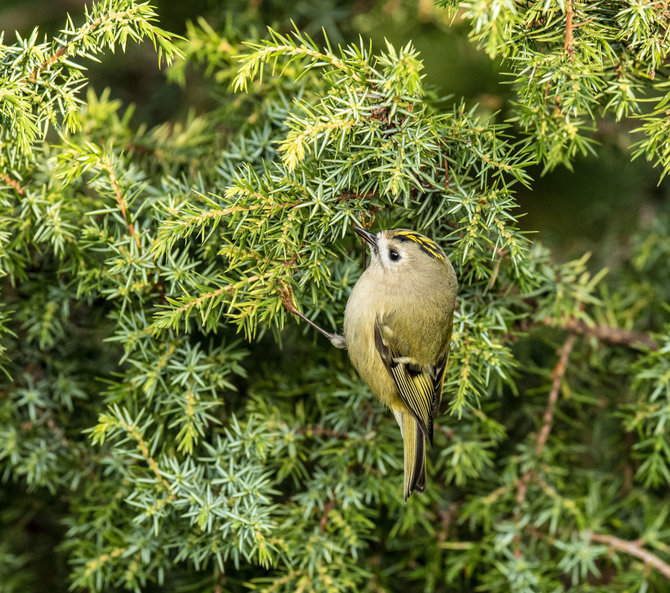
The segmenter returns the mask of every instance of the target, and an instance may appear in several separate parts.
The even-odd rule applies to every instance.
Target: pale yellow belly
[[[374,325],[378,312],[367,306],[358,299],[355,288],[347,305],[347,311],[345,315],[344,332],[351,361],[363,380],[367,384],[374,395],[393,410],[409,412],[408,408],[400,398],[395,382],[386,368],[379,353],[376,348],[374,337]]]

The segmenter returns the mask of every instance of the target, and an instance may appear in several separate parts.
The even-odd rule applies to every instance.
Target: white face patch
[[[378,235],[377,250],[381,265],[386,268],[387,260],[386,256],[387,248],[387,243],[388,243],[387,239],[380,235]]]
[[[377,247],[379,263],[385,271],[398,271],[405,258],[405,253],[404,249],[396,244],[396,242],[390,243],[388,239],[382,235],[378,235],[378,240]]]

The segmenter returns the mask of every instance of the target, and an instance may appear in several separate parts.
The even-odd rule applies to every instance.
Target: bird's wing
[[[421,430],[432,445],[433,437],[433,421],[438,412],[441,400],[441,394],[448,351],[439,357],[435,364],[427,367],[418,365],[409,352],[402,352],[394,338],[392,330],[377,318],[374,329],[375,344],[385,366],[391,375],[397,387],[399,395],[417,421]]]

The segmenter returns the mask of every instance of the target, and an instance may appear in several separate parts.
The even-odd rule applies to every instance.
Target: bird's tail
[[[405,502],[414,491],[420,493],[424,491],[425,487],[425,443],[424,436],[418,423],[412,415],[407,413],[395,412],[396,418],[400,426],[403,438],[404,460],[404,496]]]

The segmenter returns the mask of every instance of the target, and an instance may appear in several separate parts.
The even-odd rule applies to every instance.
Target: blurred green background
[[[434,6],[431,0],[351,0],[344,2],[329,0],[231,0],[157,0],[152,3],[158,11],[162,28],[184,35],[187,22],[203,16],[214,29],[222,29],[231,22],[240,30],[261,31],[268,25],[282,31],[290,30],[292,22],[318,40],[323,28],[333,43],[357,42],[359,38],[377,48],[383,47],[385,38],[398,47],[411,40],[423,56],[426,81],[438,97],[479,105],[483,112],[499,111],[501,120],[507,119],[511,113],[514,91],[501,74],[501,65],[476,49],[467,39],[467,23],[457,21],[451,23],[445,11]],[[522,228],[535,233],[561,259],[579,256],[585,251],[593,251],[591,266],[615,268],[627,258],[627,239],[635,228],[650,224],[658,207],[668,203],[668,182],[659,183],[659,173],[642,160],[631,161],[629,149],[635,122],[600,121],[593,137],[599,142],[593,154],[581,156],[574,163],[574,172],[562,168],[543,174],[540,166],[529,171],[534,179],[531,189],[518,188]],[[91,63],[89,73],[92,86],[98,94],[106,88],[126,105],[135,104],[135,122],[151,125],[184,118],[188,110],[203,111],[213,106],[199,73],[190,73],[183,88],[168,82],[163,73],[157,70],[153,46],[129,45],[125,54],[107,55],[100,64]],[[70,14],[76,23],[81,22],[86,3],[81,0],[4,0],[0,6],[0,29],[5,31],[4,43],[14,43],[17,34],[26,36],[37,26],[42,34],[53,35],[64,25],[66,14]]]

